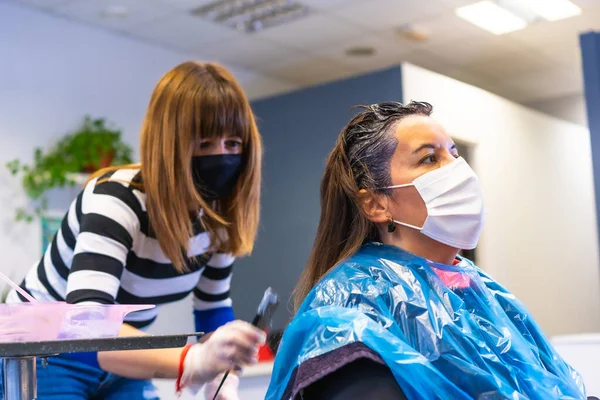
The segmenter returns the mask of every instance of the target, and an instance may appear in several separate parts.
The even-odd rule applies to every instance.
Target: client
[[[484,218],[484,202],[478,179],[465,160],[459,157],[455,144],[442,127],[431,118],[432,106],[426,103],[413,102],[405,106],[394,101],[364,107],[342,131],[328,160],[321,186],[321,216],[315,241],[308,263],[295,290],[296,314],[283,336],[276,359],[267,399],[480,399],[584,399],[585,391],[581,377],[561,359],[523,305],[507,290],[466,259],[458,255],[460,249],[473,249],[477,245]]]

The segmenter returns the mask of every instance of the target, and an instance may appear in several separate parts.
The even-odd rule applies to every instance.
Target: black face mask
[[[204,200],[211,201],[219,199],[227,196],[233,192],[241,171],[242,156],[238,154],[219,154],[221,155],[193,156],[191,164],[193,179],[197,189],[201,194]]]

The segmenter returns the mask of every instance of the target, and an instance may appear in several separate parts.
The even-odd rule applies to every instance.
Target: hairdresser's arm
[[[219,253],[214,253],[208,259],[197,284],[193,291],[193,302],[195,326],[197,332],[209,333],[228,322],[234,320],[234,314],[232,306],[232,300],[230,296],[230,284],[232,277],[233,264],[235,259],[231,254]]]
[[[160,349],[102,352],[98,352],[98,362],[103,370],[117,375],[134,379],[151,379],[155,378],[176,379],[178,375],[178,371],[181,353],[184,348],[169,348],[167,349]],[[146,335],[146,333],[124,323],[118,336],[139,336]]]
[[[406,397],[388,367],[374,361],[367,359],[359,359],[348,364],[314,383],[304,390],[302,397],[303,400],[358,400],[367,399],[390,400],[406,400]]]
[[[265,342],[265,334],[248,323],[241,321],[232,321],[217,329],[206,342],[193,345],[187,353],[184,360],[182,382],[182,386],[198,386],[212,380],[220,373],[257,362],[258,347]],[[136,379],[169,378],[173,379],[178,377],[182,348],[173,349],[158,349],[103,352],[98,353],[98,362],[103,370],[125,377]],[[123,325],[119,336],[129,336],[144,335],[144,333],[128,325]]]

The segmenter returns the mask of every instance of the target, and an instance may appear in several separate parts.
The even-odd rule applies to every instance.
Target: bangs
[[[214,82],[214,84],[207,87],[195,96],[193,130],[194,140],[220,138],[225,134],[228,136],[237,136],[241,138],[245,147],[250,137],[251,123],[251,111],[247,105],[247,101],[242,92],[228,82]]]

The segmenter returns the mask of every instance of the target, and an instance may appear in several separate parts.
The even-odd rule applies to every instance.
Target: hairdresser
[[[47,368],[38,368],[38,400],[86,400],[90,399],[123,400],[159,399],[150,379],[157,378],[177,379],[177,386],[197,392],[204,386],[204,397],[211,398],[224,372],[255,363],[258,349],[265,341],[265,334],[244,321],[235,321],[229,292],[234,258],[250,254],[258,226],[262,144],[248,100],[233,76],[220,65],[186,62],[166,73],[154,88],[141,131],[141,163],[101,170],[94,174],[71,205],[58,232],[39,263],[29,271],[21,286],[39,301],[65,301],[69,303],[119,304],[154,304],[158,306],[180,300],[193,293],[195,328],[201,332],[213,332],[207,340],[185,348],[76,354],[51,357]],[[159,307],[131,314],[126,318],[120,332],[121,336],[140,335],[157,317]],[[237,399],[238,378],[232,373],[219,393],[219,399]],[[7,300],[13,303],[25,300],[13,290]]]

